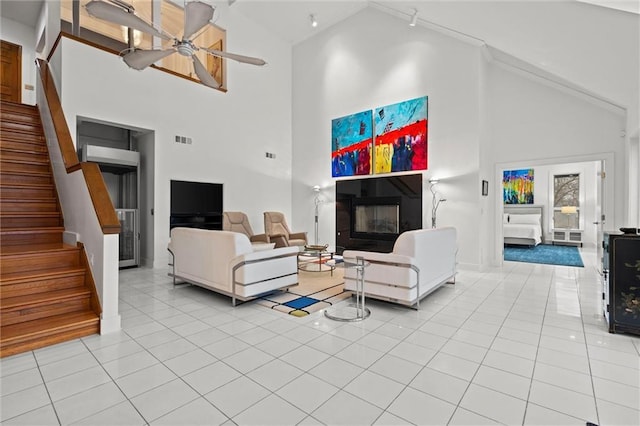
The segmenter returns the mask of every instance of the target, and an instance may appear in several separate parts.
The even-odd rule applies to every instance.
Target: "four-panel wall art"
[[[388,173],[405,171],[426,170],[428,165],[427,139],[428,119],[428,96],[418,98],[361,112],[332,120],[332,176],[337,177]]]

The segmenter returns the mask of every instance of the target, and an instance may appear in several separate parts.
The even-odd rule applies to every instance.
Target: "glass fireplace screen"
[[[399,234],[399,205],[357,205],[355,208],[355,219],[354,230],[356,233],[395,234]]]

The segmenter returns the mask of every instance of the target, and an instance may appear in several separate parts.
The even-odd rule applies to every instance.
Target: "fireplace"
[[[386,203],[382,200],[374,198],[363,202],[365,200],[359,200],[354,203],[352,211],[353,227],[353,234],[362,237],[369,235],[393,235],[397,236],[399,233],[399,199],[395,202]]]
[[[344,249],[353,249],[384,252],[390,252],[398,236],[404,231],[422,228],[422,174],[350,180],[341,180],[336,183],[336,243],[339,254]]]

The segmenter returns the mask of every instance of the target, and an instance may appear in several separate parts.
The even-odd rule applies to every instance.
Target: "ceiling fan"
[[[196,46],[192,38],[196,34],[213,18],[214,9],[211,5],[198,1],[189,2],[185,4],[184,13],[184,26],[182,38],[178,38],[161,29],[159,30],[133,13],[133,7],[119,0],[92,0],[85,6],[88,13],[93,17],[104,20],[173,42],[172,48],[166,49],[155,49],[151,50],[137,49],[130,49],[123,57],[124,62],[130,67],[137,70],[142,70],[156,62],[176,52],[191,59],[195,73],[204,85],[214,88],[219,88],[220,84],[207,70],[195,53],[201,50],[216,57],[227,58],[240,62],[260,66],[265,65],[266,62],[262,59]]]

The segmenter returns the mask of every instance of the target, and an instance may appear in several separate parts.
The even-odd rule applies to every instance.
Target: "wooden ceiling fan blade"
[[[209,73],[205,67],[202,62],[194,55],[190,58],[192,58],[195,73],[203,84],[216,89],[220,87],[220,85]]]
[[[206,25],[213,17],[214,9],[211,5],[203,3],[199,1],[194,1],[186,4],[184,12],[185,18],[183,40],[189,40],[192,35],[193,35]]]
[[[85,7],[88,13],[93,17],[127,27],[132,28],[153,36],[159,37],[166,40],[172,40],[173,37],[158,30],[134,14],[126,11],[122,8],[106,2],[98,0],[91,0]]]
[[[222,51],[213,49],[200,48],[215,56],[231,59],[239,62],[244,63],[260,66],[266,65],[266,62],[259,58],[251,57]]]
[[[175,49],[157,50],[146,50],[138,49],[125,54],[123,57],[124,62],[131,68],[138,70],[142,70],[156,62],[168,56],[176,51]]]

